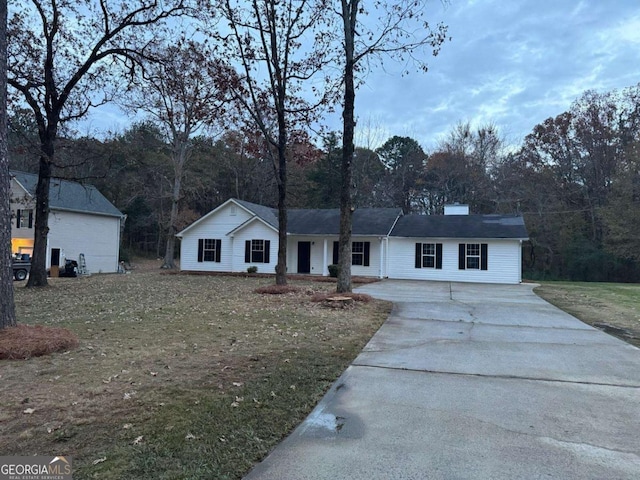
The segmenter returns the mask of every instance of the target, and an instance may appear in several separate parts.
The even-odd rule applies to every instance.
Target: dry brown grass
[[[297,292],[300,290],[299,287],[287,284],[288,285],[279,285],[271,284],[273,285],[268,285],[255,289],[254,292],[260,294],[280,295]]]
[[[27,359],[57,352],[67,351],[78,346],[78,339],[72,332],[65,328],[49,327],[38,325],[34,326],[24,325],[20,325],[0,330],[0,359],[19,360]]]
[[[239,478],[304,417],[385,320],[391,307],[385,302],[373,301],[341,310],[328,309],[310,300],[312,295],[332,293],[336,285],[289,279],[299,290],[281,295],[254,294],[255,289],[272,285],[274,279],[214,276],[164,275],[153,263],[153,268],[135,268],[131,274],[51,279],[48,289],[29,289],[16,285],[16,306],[19,324],[69,329],[80,339],[77,349],[21,361],[0,360],[0,452],[6,455],[56,454],[74,456],[74,478],[120,479],[125,478]]]
[[[310,299],[313,302],[321,302],[329,300],[338,296],[351,298],[355,302],[360,302],[367,303],[373,300],[373,298],[367,294],[351,293],[342,293],[338,294],[334,292],[323,292],[321,293],[316,293],[311,296]]]

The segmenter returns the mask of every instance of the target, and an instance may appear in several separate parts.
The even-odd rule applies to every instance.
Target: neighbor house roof
[[[405,215],[399,219],[391,234],[396,237],[445,238],[478,238],[485,239],[494,238],[517,239],[528,240],[528,234],[522,216],[510,215]]]
[[[50,184],[49,195],[50,208],[54,209],[121,217],[124,215],[92,185],[86,184],[55,178],[51,178]],[[16,171],[11,171],[10,176],[14,178],[31,196],[35,198],[38,176],[34,174]]]

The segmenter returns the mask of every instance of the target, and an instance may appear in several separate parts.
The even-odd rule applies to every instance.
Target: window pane
[[[427,268],[434,268],[435,266],[435,258],[432,256],[425,256],[423,259],[423,266]]]
[[[364,265],[364,242],[352,242],[352,265],[360,265],[360,266]]]
[[[264,263],[264,240],[252,240],[252,244],[251,261],[254,263]]]
[[[467,244],[467,255],[470,256],[479,256],[480,254],[480,245],[478,244]]]
[[[208,261],[215,262],[216,258],[216,253],[215,249],[216,245],[216,239],[204,239],[203,246],[203,261]]]
[[[479,269],[480,267],[479,257],[467,257],[467,269]]]
[[[427,243],[423,244],[423,254],[426,255],[434,255],[435,253],[435,244],[430,243]]]

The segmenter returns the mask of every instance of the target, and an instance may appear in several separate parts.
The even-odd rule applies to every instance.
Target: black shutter
[[[198,239],[198,246],[197,261],[199,262],[203,262],[203,261],[204,239]]]
[[[488,270],[488,244],[484,243],[482,244],[481,245],[481,254],[480,256],[481,270]]]
[[[21,221],[21,211],[19,208],[16,212],[16,228],[21,228],[20,219]]]
[[[338,241],[334,241],[333,244],[333,264],[337,265],[339,261],[339,243]]]
[[[249,240],[248,239],[245,243],[245,263],[251,263],[251,241]]]
[[[460,244],[459,245],[459,270],[464,270],[466,267],[466,244],[462,243]]]
[[[364,256],[363,254],[364,259],[363,266],[370,266],[370,242],[364,242]]]
[[[436,246],[436,269],[442,269],[442,267],[443,245],[441,243],[437,243]]]
[[[216,248],[215,257],[215,262],[221,263],[221,239],[216,239],[215,242],[215,250]]]
[[[416,243],[415,246],[415,268],[422,268],[422,243]]]
[[[28,227],[29,228],[33,228],[33,210],[29,210]]]
[[[264,243],[264,263],[270,263],[270,240],[265,240]]]

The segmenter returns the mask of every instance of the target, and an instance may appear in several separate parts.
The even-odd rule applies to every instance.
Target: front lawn
[[[242,476],[305,417],[387,317],[391,304],[382,301],[358,302],[346,308],[329,308],[311,300],[312,295],[334,290],[335,284],[290,280],[300,291],[279,295],[254,294],[256,288],[273,283],[273,279],[211,276],[163,275],[156,271],[126,275],[101,275],[72,279],[53,279],[46,289],[26,289],[15,284],[18,322],[68,328],[80,339],[78,349],[27,360],[0,360],[0,451],[4,455],[71,455],[74,459],[74,478],[123,479],[234,479]]]
[[[541,282],[541,286],[535,289],[536,293],[546,300],[588,324],[608,332],[630,343],[640,347],[640,284],[604,283],[569,282]]]

